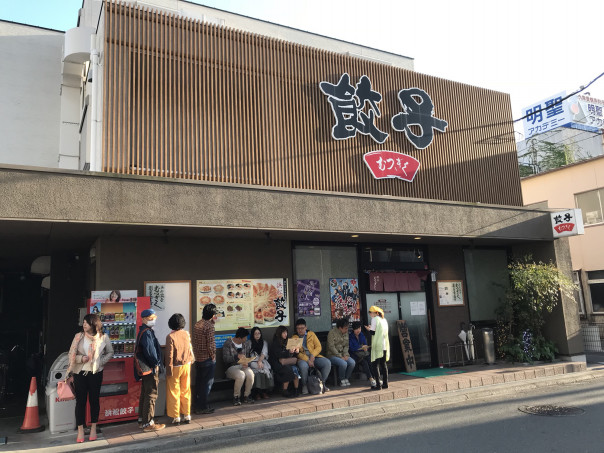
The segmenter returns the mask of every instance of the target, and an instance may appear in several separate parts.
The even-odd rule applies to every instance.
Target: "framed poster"
[[[144,283],[146,296],[150,297],[150,306],[156,313],[158,317],[154,330],[160,345],[164,346],[166,342],[166,337],[171,331],[168,325],[168,321],[171,316],[176,313],[182,314],[186,321],[185,330],[191,332],[193,320],[191,316],[191,281],[150,281]]]
[[[460,306],[464,306],[463,287],[463,281],[459,280],[449,280],[447,281],[437,281],[438,303],[439,307]]]
[[[238,327],[250,328],[254,326],[263,327],[271,327],[281,325],[289,325],[289,312],[287,286],[287,279],[281,278],[261,278],[258,279],[197,280],[196,295],[197,319],[201,319],[201,314],[204,306],[210,303],[215,304],[217,309],[216,331],[236,331]]]

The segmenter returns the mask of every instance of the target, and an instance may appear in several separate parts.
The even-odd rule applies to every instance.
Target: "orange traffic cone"
[[[30,433],[43,431],[45,427],[40,425],[39,419],[37,389],[37,382],[35,377],[32,377],[29,392],[24,420],[22,425],[18,432],[19,433]]]

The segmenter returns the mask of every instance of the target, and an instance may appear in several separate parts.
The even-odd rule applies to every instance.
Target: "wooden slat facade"
[[[205,23],[127,4],[106,2],[105,19],[103,144],[103,170],[109,172],[313,190],[488,203],[517,206],[522,204],[510,103],[508,95],[373,62]],[[364,74],[370,78],[374,90],[382,94],[381,115],[374,124],[391,135],[381,146],[369,136],[359,134],[347,140],[334,140],[330,134],[335,119],[326,96],[318,89],[321,80],[336,84],[343,73],[348,73],[354,86]],[[433,143],[423,151],[415,149],[403,134],[390,126],[390,118],[402,110],[397,94],[400,89],[418,87],[429,93],[434,103],[436,116],[449,122],[446,133],[435,132]],[[362,160],[362,154],[379,149],[397,151],[413,156],[422,163],[413,183],[395,179],[375,180]]]

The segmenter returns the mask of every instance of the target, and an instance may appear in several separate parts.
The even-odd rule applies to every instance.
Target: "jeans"
[[[333,356],[328,358],[332,365],[338,367],[338,376],[341,382],[344,379],[349,379],[353,372],[356,362],[350,356],[346,361],[339,357]]]
[[[195,362],[196,368],[195,391],[195,403],[196,409],[200,410],[209,409],[208,398],[214,382],[214,375],[216,363],[212,359],[208,359],[202,362]]]
[[[363,372],[367,377],[367,379],[371,379],[373,377],[373,373],[371,369],[370,362],[370,356],[364,357],[363,359],[359,359],[354,353],[351,353],[351,357],[358,363]]]
[[[372,366],[374,375],[374,378],[378,381],[377,384],[378,387],[381,387],[379,380],[383,381],[383,385],[388,386],[388,371],[386,363],[386,351],[384,351],[382,357],[378,358],[372,362]]]
[[[323,382],[325,383],[328,377],[331,370],[331,363],[329,359],[322,357],[316,357],[314,360],[314,364],[321,374]],[[302,360],[298,360],[297,365],[299,369],[301,375],[302,385],[306,385],[308,376],[309,369],[309,365],[307,361]]]
[[[75,411],[76,417],[76,422],[77,426],[81,426],[85,425],[86,407],[87,399],[90,405],[90,409],[91,423],[97,423],[100,409],[100,391],[103,378],[103,370],[93,374],[91,371],[84,375],[84,371],[74,375],[74,381],[76,401]]]

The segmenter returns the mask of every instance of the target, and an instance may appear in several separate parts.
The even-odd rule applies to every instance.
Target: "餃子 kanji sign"
[[[335,140],[345,140],[355,137],[357,132],[371,137],[375,142],[382,144],[387,140],[390,134],[379,129],[374,122],[382,115],[378,104],[382,101],[382,95],[373,89],[369,76],[361,76],[358,83],[353,86],[348,73],[343,73],[336,85],[323,80],[319,85],[320,89],[327,97],[336,121],[331,134]],[[425,149],[433,142],[434,130],[444,133],[448,125],[447,121],[434,116],[434,105],[428,93],[420,88],[414,87],[398,91],[398,99],[401,105],[401,111],[393,116],[390,123],[393,130],[404,133],[408,141],[417,149]],[[419,167],[419,161],[405,154],[385,150],[367,153],[364,157],[365,162],[376,179],[389,178],[396,178],[411,182]]]

